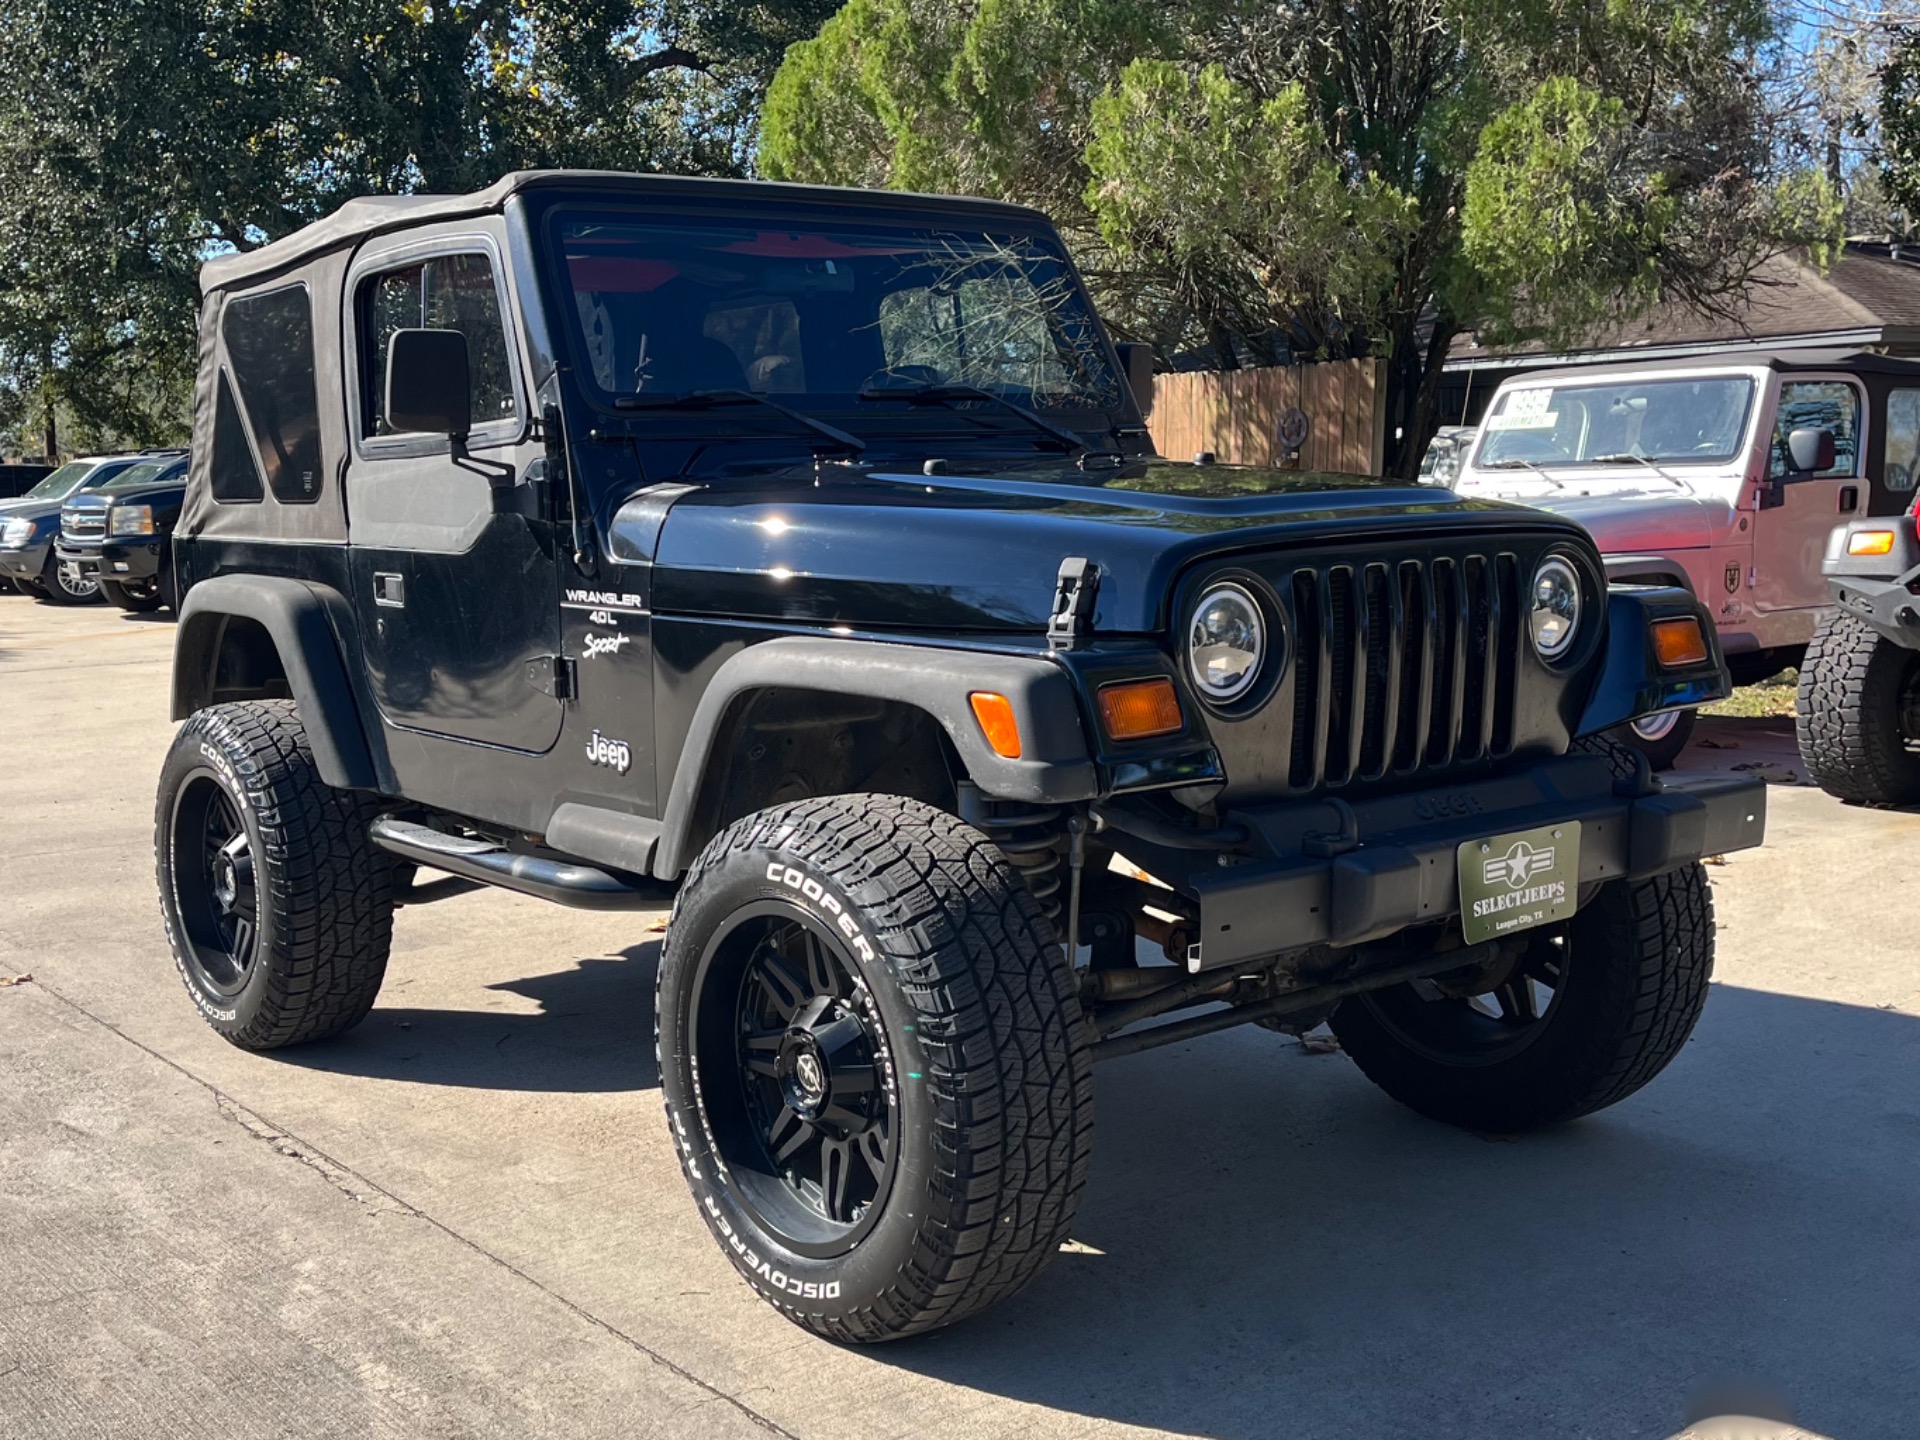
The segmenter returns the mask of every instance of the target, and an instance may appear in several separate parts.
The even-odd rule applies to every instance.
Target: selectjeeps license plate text
[[[1464,940],[1470,944],[1557,921],[1571,915],[1577,906],[1580,830],[1579,822],[1566,822],[1461,844],[1457,853],[1460,899]]]

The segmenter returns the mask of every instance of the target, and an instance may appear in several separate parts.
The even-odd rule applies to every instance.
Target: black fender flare
[[[1575,732],[1579,736],[1592,735],[1653,712],[1712,703],[1730,694],[1731,681],[1711,615],[1690,589],[1616,584],[1608,591],[1606,603],[1607,636],[1604,657]],[[1649,627],[1658,620],[1689,616],[1697,619],[1706,642],[1707,660],[1697,665],[1675,670],[1661,667],[1653,654]]]
[[[691,863],[690,842],[706,777],[729,758],[713,753],[733,707],[756,692],[772,689],[813,691],[907,704],[928,714],[948,737],[973,783],[990,798],[1056,804],[1095,798],[1100,775],[1081,725],[1077,684],[1067,670],[1047,657],[801,636],[777,638],[747,647],[721,664],[701,697],[675,768],[663,811],[662,832],[651,866],[656,877],[674,879]],[[1012,759],[998,755],[988,743],[972,711],[970,697],[975,690],[999,693],[1011,702],[1021,738],[1021,755]]]
[[[271,638],[303,721],[321,778],[332,787],[379,790],[379,772],[342,652],[342,627],[352,627],[348,602],[332,589],[285,577],[227,573],[195,582],[180,605],[173,671],[171,718],[179,722],[214,701],[216,663],[229,620],[240,617],[260,624]]]
[[[1670,554],[1606,554],[1601,556],[1608,583],[1657,585],[1683,589],[1693,594],[1693,583],[1684,565]]]

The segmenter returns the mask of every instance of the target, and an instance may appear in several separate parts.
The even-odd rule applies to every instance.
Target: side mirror
[[[1116,346],[1117,355],[1125,369],[1130,391],[1143,418],[1151,414],[1154,403],[1154,359],[1152,346],[1136,343],[1121,343]]]
[[[1801,428],[1793,430],[1788,437],[1787,445],[1793,473],[1806,475],[1817,474],[1833,468],[1836,462],[1836,441],[1832,432],[1824,429]]]
[[[465,437],[472,429],[470,368],[466,336],[461,331],[440,329],[401,329],[391,334],[386,359],[385,415],[393,432],[440,434],[457,439]]]

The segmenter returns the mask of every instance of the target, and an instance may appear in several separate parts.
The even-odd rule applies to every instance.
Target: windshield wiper
[[[763,406],[814,432],[837,448],[857,456],[866,449],[866,442],[855,435],[775,401],[759,393],[737,389],[704,389],[684,392],[669,392],[617,396],[612,403],[616,409],[694,411],[732,405],[751,404]]]
[[[1504,470],[1527,468],[1547,480],[1557,488],[1565,488],[1565,483],[1551,474],[1534,461],[1523,459],[1512,459],[1492,462],[1482,465],[1482,469]]]
[[[1591,463],[1605,465],[1617,465],[1629,463],[1638,463],[1653,471],[1662,478],[1682,488],[1689,488],[1684,481],[1670,474],[1651,458],[1630,452],[1617,452],[1591,457]]]
[[[1048,420],[1028,408],[984,388],[962,384],[928,382],[907,386],[868,386],[858,393],[859,400],[877,402],[894,401],[912,404],[951,404],[965,400],[984,401],[998,406],[1035,428],[1069,447],[1069,454],[1091,449],[1083,438],[1069,429]]]

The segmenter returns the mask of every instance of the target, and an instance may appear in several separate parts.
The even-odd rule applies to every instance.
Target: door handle
[[[405,608],[405,579],[402,574],[394,572],[375,572],[373,576],[374,599],[377,605],[395,608]]]
[[[1858,490],[1856,486],[1848,485],[1842,487],[1839,492],[1838,505],[1838,510],[1843,513],[1851,513],[1857,508],[1858,498]]]

